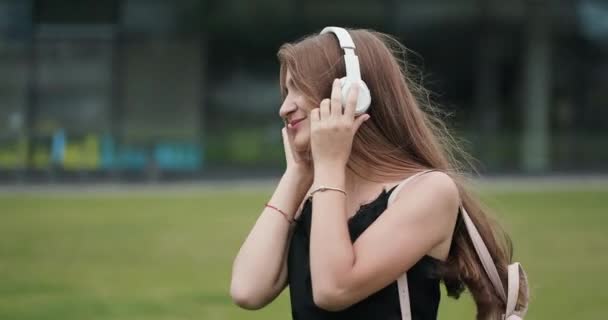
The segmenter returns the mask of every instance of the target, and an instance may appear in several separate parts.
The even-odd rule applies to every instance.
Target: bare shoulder
[[[433,204],[433,207],[446,210],[437,210],[440,212],[455,212],[458,206],[460,202],[459,197],[459,190],[453,178],[445,172],[439,171],[432,171],[416,177],[401,189],[395,197],[395,202],[411,202],[414,198],[417,201],[422,201]]]
[[[455,182],[451,176],[444,172],[440,171],[432,171],[422,175],[417,178],[424,186],[436,191],[441,195],[447,197],[448,199],[453,198],[458,198],[458,188]]]
[[[410,230],[409,233],[413,235],[418,232],[416,243],[422,243],[425,238],[426,244],[421,250],[425,253],[442,260],[446,258],[451,242],[452,233],[457,216],[460,203],[459,189],[452,176],[440,171],[432,171],[415,177],[400,189],[396,191],[394,203],[387,210],[387,219],[391,225],[395,227],[397,233],[404,229]]]

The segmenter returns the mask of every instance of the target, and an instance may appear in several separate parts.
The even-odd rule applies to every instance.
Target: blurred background
[[[434,100],[453,115],[448,122],[458,136],[469,142],[468,150],[480,161],[479,169],[485,173],[589,173],[608,170],[608,4],[604,0],[504,1],[483,0],[383,1],[267,1],[125,0],[90,1],[66,0],[0,0],[0,179],[5,182],[81,180],[188,179],[280,173],[283,157],[279,131],[282,125],[278,115],[280,101],[276,52],[280,44],[320,30],[325,24],[370,28],[394,35],[419,55],[411,55],[412,62],[423,70],[424,84],[435,93]]]
[[[232,305],[228,296],[231,262],[285,167],[281,139],[278,46],[333,25],[373,29],[393,35],[415,53],[408,56],[422,72],[413,76],[433,92],[432,100],[451,116],[446,121],[474,157],[483,176],[476,188],[514,238],[516,258],[528,268],[533,287],[532,319],[605,319],[608,260],[607,216],[608,174],[608,0],[351,0],[347,1],[293,0],[104,0],[0,0],[0,319],[289,319],[287,289],[272,306],[256,312],[245,312]],[[472,301],[464,296],[465,302],[442,301],[440,319],[473,319]]]

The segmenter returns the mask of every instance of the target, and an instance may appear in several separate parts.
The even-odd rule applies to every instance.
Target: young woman
[[[444,283],[450,296],[457,298],[466,286],[477,304],[477,319],[498,319],[504,317],[507,300],[503,292],[497,292],[482,266],[459,213],[459,205],[465,208],[485,243],[498,272],[499,281],[506,287],[511,256],[510,241],[489,218],[475,198],[466,188],[461,167],[455,159],[462,154],[425,98],[423,89],[409,79],[408,69],[400,55],[406,50],[391,36],[368,30],[348,30],[347,34],[354,43],[361,77],[370,92],[371,104],[366,113],[358,114],[356,110],[364,84],[355,82],[344,97],[339,79],[347,75],[345,52],[351,50],[341,47],[344,41],[331,32],[311,35],[295,43],[283,45],[278,52],[283,103],[278,112],[286,124],[282,132],[287,166],[278,185],[239,251],[234,262],[230,293],[236,304],[247,309],[262,308],[274,299],[289,284],[293,319],[403,319],[396,280],[407,271],[411,319],[436,319],[440,295],[439,282]],[[516,306],[525,309],[528,294],[520,294]],[[527,288],[521,287],[518,291],[525,293]]]

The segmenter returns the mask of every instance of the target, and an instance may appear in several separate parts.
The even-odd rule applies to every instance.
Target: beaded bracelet
[[[278,212],[285,218],[287,222],[291,225],[295,224],[296,221],[293,218],[289,217],[289,215],[280,209],[276,207],[269,204],[266,204],[265,207],[270,208]]]

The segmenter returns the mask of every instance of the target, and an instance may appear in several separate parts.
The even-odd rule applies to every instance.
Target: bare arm
[[[394,281],[427,253],[445,241],[449,241],[457,215],[459,198],[457,186],[447,174],[440,172],[430,172],[409,184],[406,192],[401,191],[391,206],[352,243],[348,231],[345,194],[333,191],[315,193],[312,208],[312,219],[310,241],[310,264],[313,300],[321,308],[332,311],[342,310],[360,301]],[[350,155],[353,137],[357,129],[371,116],[367,114],[354,118],[357,93],[356,85],[346,100],[346,108],[342,108],[340,86],[336,79],[332,92],[331,101],[325,98],[318,107],[311,111],[311,147],[314,164],[314,185],[345,188],[345,170]]]
[[[313,295],[315,303],[325,309],[333,311],[342,310],[358,302],[390,284],[436,246],[450,238],[458,211],[458,189],[449,176],[441,172],[433,172],[425,175],[410,183],[406,191],[401,191],[392,205],[352,244],[348,235],[344,196],[336,192],[327,192],[315,194],[313,205],[310,258]],[[343,180],[338,173],[318,181],[331,185],[341,185]]]
[[[247,309],[260,309],[275,299],[286,286],[287,272],[287,254],[292,228],[285,218],[278,212],[271,208],[264,208],[240,249],[233,263],[232,276],[230,291],[231,297],[236,304]],[[297,168],[288,156],[288,167],[268,203],[294,217],[312,183],[312,175]],[[284,134],[284,140],[287,156],[291,153]]]
[[[260,215],[239,251],[233,263],[232,278],[230,293],[235,303],[240,306],[247,309],[260,309],[275,299],[286,286],[288,241],[292,233],[292,228],[281,214],[270,208],[265,208]],[[310,185],[302,182],[302,179],[293,174],[286,173],[281,179],[269,203],[289,214],[296,212]]]

